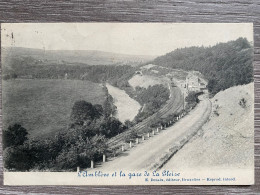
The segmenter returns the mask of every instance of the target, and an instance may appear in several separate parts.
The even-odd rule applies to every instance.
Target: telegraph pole
[[[185,108],[185,100],[184,91],[183,93],[183,112]]]

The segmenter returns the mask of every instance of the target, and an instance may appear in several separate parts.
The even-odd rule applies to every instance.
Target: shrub
[[[214,114],[217,116],[219,116],[219,114],[217,110],[214,110]]]
[[[24,128],[19,124],[15,124],[11,126],[9,126],[7,130],[3,130],[3,147],[6,148],[6,147],[22,145],[28,138],[27,137],[28,133],[26,129]]]
[[[138,132],[134,130],[132,131],[131,131],[129,135],[126,135],[124,139],[125,139],[125,143],[126,142],[134,141],[138,136]]]
[[[243,108],[247,107],[246,106],[246,102],[245,98],[243,98],[239,101],[239,105]]]

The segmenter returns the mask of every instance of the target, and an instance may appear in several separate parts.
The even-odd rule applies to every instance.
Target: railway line
[[[124,132],[108,140],[107,144],[110,149],[114,148],[120,145],[124,140],[126,136],[131,134],[131,132],[136,131],[139,133],[141,133],[149,126],[150,122],[154,120],[155,118],[159,118],[166,115],[167,113],[172,112],[170,113],[178,112],[183,106],[183,97],[181,93],[181,90],[177,87],[172,87],[169,83],[170,97],[169,95],[170,98],[166,103],[157,113],[155,113],[141,122],[137,124],[127,131]]]

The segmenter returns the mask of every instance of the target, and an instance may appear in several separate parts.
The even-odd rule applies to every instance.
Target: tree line
[[[38,64],[36,59],[32,58],[24,57],[14,57],[8,60],[10,61],[3,68],[3,79],[7,80],[10,79],[22,78],[37,79],[68,79],[87,80],[98,83],[108,81],[120,83],[117,80],[123,76],[131,77],[135,72],[135,68],[131,66],[127,65],[92,65],[92,66],[84,64],[75,63],[75,65],[67,64],[65,61],[64,64],[56,64],[49,62],[49,64]],[[122,78],[121,81],[125,81]]]
[[[166,87],[161,84],[157,84],[155,85],[147,87],[149,88],[136,87],[135,99],[143,106],[143,108],[141,112],[140,110],[135,119],[136,122],[140,122],[149,116],[150,116],[159,110],[166,102],[169,98],[169,91]]]

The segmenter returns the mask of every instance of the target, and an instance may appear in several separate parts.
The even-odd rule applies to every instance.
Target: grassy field
[[[98,84],[87,81],[65,80],[28,80],[23,79],[19,80],[13,80],[3,81],[3,127],[6,128],[11,124],[18,123],[27,129],[31,137],[49,136],[58,131],[66,129],[69,123],[71,109],[75,101],[80,100],[85,100],[94,104],[101,104],[104,100],[104,92]]]

